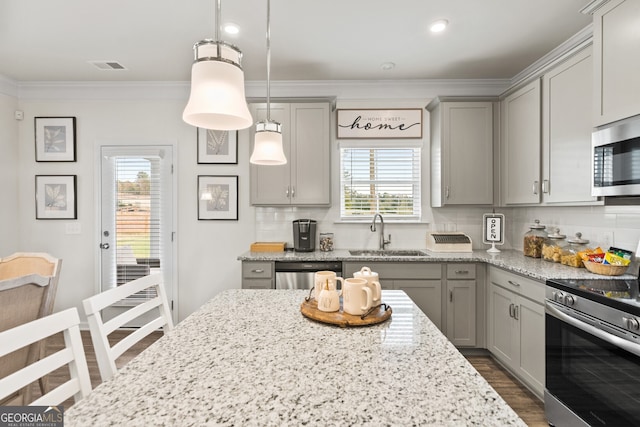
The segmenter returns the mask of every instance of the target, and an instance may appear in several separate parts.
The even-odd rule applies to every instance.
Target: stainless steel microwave
[[[592,137],[593,162],[592,177],[592,196],[640,196],[640,116],[636,116],[593,132]]]

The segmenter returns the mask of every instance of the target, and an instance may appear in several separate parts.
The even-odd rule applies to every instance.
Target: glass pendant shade
[[[247,128],[252,125],[253,121],[246,102],[244,82],[244,73],[240,64],[242,53],[235,47],[226,43],[212,40],[203,40],[194,45],[195,60],[192,66],[191,89],[189,100],[183,112],[183,120],[190,125],[208,129],[225,130],[235,130]]]
[[[263,121],[256,124],[255,142],[253,152],[250,158],[250,163],[260,165],[282,165],[288,163],[283,150],[281,124],[273,121]]]

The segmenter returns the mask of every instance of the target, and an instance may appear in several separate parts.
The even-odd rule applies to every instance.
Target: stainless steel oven
[[[640,304],[638,300],[638,280],[614,280],[550,280],[546,282],[545,351],[546,367],[544,400],[547,419],[551,426],[631,426],[640,424]]]

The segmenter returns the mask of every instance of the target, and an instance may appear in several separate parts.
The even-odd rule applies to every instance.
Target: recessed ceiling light
[[[239,28],[236,24],[232,23],[228,23],[224,25],[224,31],[228,34],[234,35],[239,33],[240,29]]]
[[[448,20],[444,19],[440,19],[433,22],[430,27],[430,31],[436,33],[444,31],[448,24]]]
[[[384,62],[386,63],[382,63],[380,67],[381,67],[382,70],[387,71],[391,70],[395,68],[395,63],[391,62]]]

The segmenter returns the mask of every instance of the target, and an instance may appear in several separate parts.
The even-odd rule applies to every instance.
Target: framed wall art
[[[392,139],[413,138],[418,139],[422,138],[422,109],[416,108],[411,109],[341,109],[337,110],[337,138],[344,139],[374,139],[381,138]]]
[[[198,220],[238,220],[238,176],[198,176]]]
[[[35,117],[35,132],[36,162],[76,162],[76,117]]]
[[[35,179],[36,201],[36,219],[77,219],[76,183],[77,179],[77,175],[36,175]]]
[[[237,142],[238,136],[237,131],[226,131],[198,128],[197,131],[197,164],[237,164],[238,152],[238,146]]]

